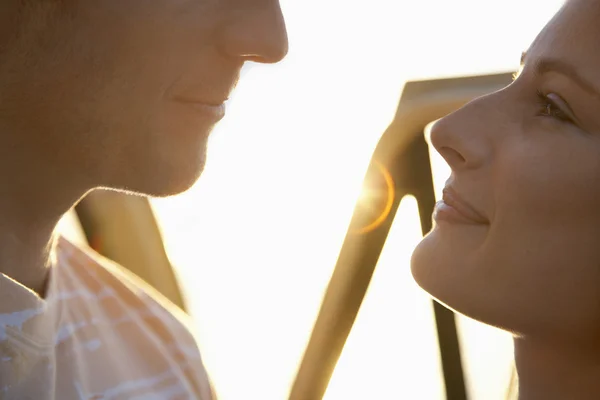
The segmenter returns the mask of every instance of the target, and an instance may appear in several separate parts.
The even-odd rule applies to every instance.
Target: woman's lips
[[[489,220],[486,218],[467,202],[460,197],[452,188],[448,187],[443,190],[443,199],[437,202],[434,210],[433,217],[436,221],[444,221],[456,223],[475,225],[489,224]]]

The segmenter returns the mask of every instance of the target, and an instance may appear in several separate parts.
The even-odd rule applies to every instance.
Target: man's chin
[[[130,175],[126,181],[117,182],[111,185],[106,185],[109,189],[131,194],[151,197],[162,198],[178,195],[190,189],[199,179],[204,169],[204,160],[194,165],[183,165],[169,168],[165,167],[150,174],[145,174],[142,176],[136,176]]]

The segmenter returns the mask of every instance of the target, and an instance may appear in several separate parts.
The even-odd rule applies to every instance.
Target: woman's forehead
[[[528,50],[528,58],[534,60],[544,58],[556,59],[572,65],[580,70],[583,74],[595,78],[600,83],[600,1],[592,0],[569,0],[539,34]]]
[[[547,35],[551,45],[556,46],[582,48],[586,46],[598,46],[600,36],[600,1],[594,0],[568,0],[552,19],[539,36]]]

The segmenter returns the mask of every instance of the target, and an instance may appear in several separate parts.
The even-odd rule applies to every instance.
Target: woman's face
[[[478,99],[440,121],[432,130],[431,141],[452,168],[445,199],[453,208],[439,206],[434,228],[415,250],[412,261],[412,272],[418,284],[443,303],[465,315],[519,334],[588,342],[600,336],[600,22],[600,3],[593,0],[570,0],[540,34],[524,56],[523,66],[516,80],[503,90]],[[453,219],[457,198],[461,198],[480,214],[486,222]]]

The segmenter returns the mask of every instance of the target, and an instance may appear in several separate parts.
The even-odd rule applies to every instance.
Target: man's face
[[[277,62],[287,53],[287,36],[278,0],[50,0],[3,0],[0,5],[0,139],[27,160],[27,168],[38,168],[42,173],[90,187],[103,186],[159,196],[173,194],[186,190],[196,181],[204,166],[207,140],[211,129],[222,116],[221,104],[228,98],[237,80],[244,61]]]

